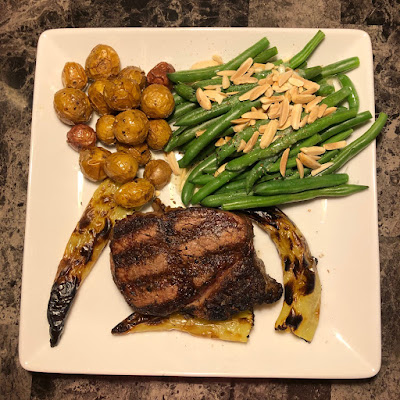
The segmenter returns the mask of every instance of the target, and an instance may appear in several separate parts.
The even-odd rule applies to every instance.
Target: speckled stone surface
[[[400,171],[400,123],[399,114],[400,94],[400,6],[397,0],[364,1],[360,0],[312,0],[295,1],[231,0],[175,0],[171,1],[91,0],[2,0],[0,7],[0,138],[0,289],[0,399],[152,399],[157,400],[182,399],[219,399],[223,400],[260,399],[397,399],[400,386],[400,324],[399,320],[400,280],[398,269],[400,262],[400,208],[399,193]],[[235,26],[356,28],[366,30],[371,36],[374,54],[376,109],[390,115],[387,127],[377,142],[377,162],[382,301],[382,369],[376,377],[367,380],[347,381],[329,381],[175,378],[84,376],[43,374],[26,372],[20,367],[17,354],[20,289],[25,222],[31,112],[37,38],[46,29],[61,27],[86,27],[90,26]]]

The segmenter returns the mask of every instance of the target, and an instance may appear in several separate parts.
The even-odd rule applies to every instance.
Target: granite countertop
[[[155,0],[100,0],[96,1],[86,0],[2,0],[1,5],[0,26],[0,157],[0,307],[0,399],[7,399],[193,399],[370,399],[397,399],[400,383],[400,325],[399,321],[400,279],[398,272],[400,260],[400,210],[399,191],[400,169],[400,122],[399,115],[400,93],[400,6],[397,0],[364,1],[360,0],[303,1],[223,0],[174,0],[170,2]],[[221,379],[149,377],[87,376],[31,373],[22,369],[18,360],[18,334],[21,276],[25,223],[32,101],[37,40],[44,30],[62,27],[103,27],[108,26],[203,26],[299,27],[352,28],[363,29],[371,36],[374,55],[376,112],[385,111],[389,116],[387,126],[377,141],[377,163],[382,304],[382,367],[377,376],[366,380],[338,381],[261,379]]]

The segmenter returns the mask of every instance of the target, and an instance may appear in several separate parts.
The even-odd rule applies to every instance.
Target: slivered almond
[[[215,147],[220,147],[224,145],[226,143],[225,138],[220,138],[220,140],[219,138],[215,144]]]
[[[282,94],[281,96],[277,96],[265,97],[260,98],[261,103],[264,104],[269,104],[276,103],[281,101],[285,98]]]
[[[219,104],[223,103],[221,102],[227,97],[222,93],[217,93],[217,95],[215,97],[215,101]]]
[[[214,177],[216,177],[224,171],[225,171],[226,165],[227,163],[223,164],[217,169],[218,170],[214,173]]]
[[[340,141],[332,143],[327,143],[322,146],[327,150],[332,150],[344,148],[347,144],[348,143],[344,140]]]
[[[323,115],[324,116],[330,115],[330,114],[334,113],[337,109],[337,107],[328,107],[325,111]]]
[[[251,111],[246,113],[245,113],[241,116],[242,118],[259,119],[268,119],[268,115],[266,113],[259,111]]]
[[[275,135],[272,141],[273,142],[274,142],[280,138],[284,137],[282,136],[284,135]]]
[[[302,110],[302,105],[300,104],[295,104],[292,109],[291,120],[291,124],[294,130],[298,130],[300,127],[301,116]]]
[[[320,87],[320,85],[315,82],[308,80],[304,80],[304,82],[303,87],[308,90],[313,90],[318,91]]]
[[[299,174],[300,179],[303,179],[304,177],[304,169],[303,165],[299,159],[297,157],[296,159],[296,163]]]
[[[256,121],[257,120],[254,119],[250,120],[249,124],[250,126],[254,126],[256,122]]]
[[[263,124],[265,125],[261,125],[259,128],[259,131],[261,134],[264,133],[268,126],[268,124]]]
[[[222,75],[222,88],[225,89],[229,88],[230,84],[230,80],[228,76],[224,75],[223,77]]]
[[[321,157],[322,156],[312,155],[307,155],[307,156],[316,161],[318,161]]]
[[[262,109],[265,111],[267,111],[269,108],[271,104],[262,104]]]
[[[306,104],[305,111],[306,113],[310,113],[310,112],[314,106],[315,107],[321,100],[322,102],[322,96],[318,96],[313,99],[313,100]]]
[[[278,125],[278,120],[272,120],[266,127],[260,142],[260,148],[263,149],[268,147],[271,143],[277,131]]]
[[[315,96],[316,95],[308,94],[295,94],[295,96],[292,92],[292,102],[296,104],[303,104],[308,103],[313,100],[314,100]]]
[[[258,86],[253,89],[251,94],[250,95],[249,100],[251,100],[252,101],[257,99],[267,91],[270,87],[270,85],[268,84],[263,84],[265,85]]]
[[[258,82],[258,85],[264,85],[268,83],[267,80],[267,78],[262,78],[264,79],[260,79]]]
[[[235,95],[239,93],[239,91],[233,91],[231,92],[224,93],[228,96],[231,96]]]
[[[223,65],[223,61],[221,57],[222,56],[217,55],[213,55],[212,58],[214,61],[221,65],[222,63]]]
[[[280,127],[284,126],[288,118],[289,114],[289,102],[286,97],[282,102],[282,106],[280,115],[279,120],[279,127]]]
[[[278,84],[280,87],[284,85],[291,77],[293,73],[293,69],[292,71],[291,69],[286,72],[285,72],[279,76],[278,80]]]
[[[286,91],[284,95],[285,99],[287,99],[290,104],[291,101],[291,96],[290,91]]]
[[[219,76],[229,76],[227,77],[231,76],[236,73],[236,70],[224,70],[222,71],[218,71],[216,74]]]
[[[269,119],[274,119],[279,117],[281,113],[282,103],[275,103],[271,105],[268,111],[268,115]]]
[[[299,88],[298,88],[295,86],[293,86],[290,90],[289,92],[291,96],[292,100],[293,98],[293,97],[299,94]]]
[[[175,175],[179,176],[181,173],[182,172],[176,159],[175,154],[172,150],[171,152],[165,153],[165,156],[174,174]]]
[[[231,77],[231,81],[233,81],[238,78],[244,75],[250,68],[253,63],[253,59],[251,58],[249,58],[243,62],[237,70]]]
[[[317,118],[318,116],[319,106],[314,106],[309,114],[308,119],[308,124],[312,124]]]
[[[319,168],[321,165],[315,160],[311,157],[303,153],[299,153],[299,155],[298,156],[303,165],[304,165],[309,168],[314,169]]]
[[[325,153],[325,148],[321,146],[312,146],[310,147],[304,147],[299,150],[302,152],[308,155],[320,155]]]
[[[220,84],[216,85],[218,84],[214,85],[208,85],[204,87],[203,86],[203,91],[204,89],[209,90],[214,90],[220,88],[221,88],[222,85]]]
[[[308,115],[304,115],[306,116],[300,121],[299,128],[302,128],[303,127],[307,124],[308,120]]]
[[[243,148],[243,153],[247,153],[251,151],[256,143],[258,139],[259,133],[258,131],[255,131],[252,136],[247,143],[244,149]]]
[[[239,119],[231,120],[231,123],[236,124],[240,124],[245,123],[250,121],[250,118],[237,118]]]
[[[240,143],[237,149],[237,152],[239,152],[243,151],[244,147],[245,149],[246,143],[243,139],[240,142]]]
[[[207,97],[211,99],[215,99],[215,96],[219,93],[215,90],[211,90],[205,89],[207,90],[203,90],[203,92]]]
[[[190,67],[190,69],[198,69],[205,68],[213,66],[219,65],[216,61],[212,60],[203,60],[205,61],[201,61],[197,62]]]
[[[311,175],[314,176],[333,165],[333,162],[329,162],[322,164],[320,167],[311,171]]]
[[[282,93],[287,91],[291,89],[292,87],[292,85],[288,83],[285,83],[285,84],[281,86],[275,85],[272,86],[272,88],[275,92]]]
[[[305,83],[301,80],[292,76],[292,77],[289,78],[288,81],[291,85],[298,87],[302,87],[304,84]]]
[[[291,117],[289,116],[286,122],[283,126],[279,127],[278,130],[284,130],[290,127],[291,125]]]
[[[259,68],[263,70],[265,69],[265,64],[261,63],[254,63],[253,66],[255,68]]]
[[[280,162],[280,172],[283,177],[285,177],[287,163],[289,154],[290,148],[287,148],[283,153]]]
[[[241,131],[246,128],[249,124],[248,121],[247,123],[239,124],[234,126],[233,129],[235,133],[236,131],[236,133]]]
[[[252,105],[251,110],[252,112],[256,112],[257,110],[257,108],[253,106]]]
[[[252,93],[256,88],[254,88],[252,89],[247,92],[246,92],[239,97],[239,101],[242,101],[249,100],[250,97]]]
[[[324,114],[327,108],[327,105],[326,104],[322,104],[319,106],[318,117],[319,118],[321,118]]]
[[[200,130],[196,131],[195,135],[197,136],[195,137],[198,137],[202,135],[206,130]]]
[[[198,88],[196,91],[196,98],[199,104],[202,108],[206,110],[210,110],[212,106],[211,103],[210,99],[206,96],[201,88]]]
[[[272,73],[268,75],[265,79],[266,79],[266,83],[270,84],[271,86],[274,82],[274,73],[273,75]]]
[[[266,63],[265,66],[265,70],[271,70],[276,66],[272,63]]]
[[[251,83],[257,83],[258,81],[258,79],[254,77],[244,76],[234,79],[231,79],[232,82],[236,85],[246,84]]]

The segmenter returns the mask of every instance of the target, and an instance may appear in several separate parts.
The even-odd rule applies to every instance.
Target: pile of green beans
[[[317,161],[321,164],[332,163],[313,177],[311,169],[304,166],[304,179],[300,179],[296,159],[302,148],[316,146],[343,141],[350,137],[354,128],[370,120],[372,116],[369,110],[359,113],[360,101],[355,85],[346,73],[359,66],[359,57],[353,57],[328,65],[307,67],[307,61],[325,37],[321,30],[301,50],[287,62],[270,60],[279,53],[276,47],[269,48],[268,38],[263,38],[228,62],[222,65],[194,70],[178,71],[167,75],[175,84],[174,98],[176,107],[168,121],[177,127],[164,151],[178,149],[185,154],[178,162],[181,168],[191,168],[181,193],[183,205],[200,204],[210,207],[220,207],[229,210],[264,207],[324,197],[346,196],[365,190],[366,186],[349,184],[349,175],[335,172],[370,144],[381,131],[387,120],[387,115],[382,112],[368,131],[343,148],[324,152]],[[248,154],[237,153],[237,149],[243,139],[246,143],[261,126],[268,124],[270,120],[258,120],[255,124],[235,133],[231,121],[241,117],[244,113],[261,106],[261,101],[239,101],[240,96],[259,84],[230,85],[224,92],[238,92],[219,103],[213,103],[209,111],[198,106],[195,90],[211,85],[222,85],[222,77],[216,75],[218,71],[237,69],[250,56],[256,64],[270,62],[297,70],[300,76],[320,84],[316,95],[325,97],[318,104],[336,108],[336,111],[296,130],[289,128],[279,131],[279,138],[262,150],[259,139]],[[284,176],[279,172],[282,154],[286,148],[290,148]],[[271,74],[270,70],[253,74],[258,79],[262,79]],[[226,143],[219,147],[215,147],[215,140],[226,137]],[[335,91],[334,81],[342,87]],[[195,134],[199,131],[205,131],[200,135]]]

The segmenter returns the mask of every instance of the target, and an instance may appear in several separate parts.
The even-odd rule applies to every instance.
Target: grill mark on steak
[[[185,209],[170,209],[165,212],[137,213],[116,223],[111,244],[111,265],[114,281],[128,302],[136,312],[149,315],[166,316],[176,311],[211,320],[228,319],[237,312],[251,309],[254,305],[278,300],[282,294],[281,285],[265,274],[263,262],[257,258],[253,245],[253,226],[247,218],[228,212],[200,207]]]

